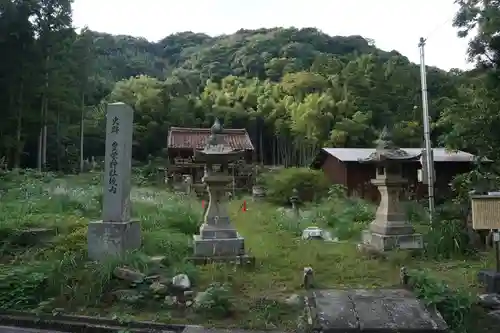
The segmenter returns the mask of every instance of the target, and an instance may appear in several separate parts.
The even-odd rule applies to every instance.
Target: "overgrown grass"
[[[2,197],[0,207],[0,224],[1,260],[3,264],[0,269],[0,307],[7,309],[31,309],[48,300],[56,307],[60,306],[68,310],[83,306],[93,306],[100,303],[103,293],[112,289],[111,279],[113,269],[120,264],[147,272],[149,268],[149,255],[164,255],[171,271],[194,271],[182,259],[191,252],[190,237],[195,232],[201,220],[201,208],[191,199],[151,189],[134,189],[131,195],[133,203],[133,214],[141,223],[144,244],[140,251],[132,253],[118,261],[114,260],[100,264],[89,262],[86,257],[86,234],[88,221],[100,219],[101,205],[101,189],[96,183],[100,182],[100,176],[72,177],[65,179],[56,179],[51,173],[36,177],[32,172],[18,175],[10,174],[2,179]],[[27,228],[55,228],[57,235],[48,245],[25,248],[16,246],[14,241],[18,233]]]
[[[230,214],[237,229],[244,236],[247,251],[256,257],[256,268],[246,268],[216,264],[195,268],[184,263],[183,258],[191,253],[190,236],[196,232],[201,218],[201,203],[196,200],[150,188],[133,188],[133,215],[141,221],[143,233],[143,248],[121,260],[98,264],[86,260],[86,230],[88,221],[101,217],[100,175],[59,179],[51,175],[38,177],[28,174],[15,176],[10,175],[0,183],[2,194],[0,205],[0,241],[3,245],[0,260],[0,308],[51,310],[58,308],[80,313],[130,317],[135,319],[197,323],[207,325],[276,329],[294,329],[300,308],[285,302],[292,295],[301,293],[303,267],[312,266],[315,272],[315,285],[320,288],[356,288],[391,287],[399,284],[401,265],[417,271],[425,271],[430,280],[444,281],[451,295],[456,288],[472,292],[477,289],[476,274],[479,269],[493,267],[492,256],[438,258],[430,256],[412,256],[412,253],[395,251],[385,258],[374,258],[361,255],[356,248],[360,233],[373,218],[374,207],[359,200],[346,199],[338,193],[331,193],[328,200],[302,207],[302,217],[298,219],[290,212],[268,203],[257,203],[247,200],[248,211],[242,212],[242,200],[235,200],[230,205]],[[137,268],[144,272],[153,269],[147,259],[149,255],[166,255],[168,275],[183,272],[192,278],[198,290],[208,290],[211,307],[183,310],[170,309],[158,304],[127,305],[104,302],[103,295],[119,286],[112,279],[112,270],[119,264]],[[58,235],[49,246],[18,248],[9,243],[9,238],[19,230],[27,227],[49,227],[57,229]],[[316,225],[329,230],[343,242],[306,241],[299,237],[304,227]],[[441,290],[439,283],[425,281],[432,286],[430,295],[420,291],[420,296],[433,304],[442,303],[442,299],[432,298],[433,290]]]

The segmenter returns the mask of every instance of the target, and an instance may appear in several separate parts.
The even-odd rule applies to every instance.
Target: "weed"
[[[453,333],[462,333],[467,332],[467,328],[471,323],[472,319],[470,315],[472,306],[472,298],[470,294],[460,290],[452,290],[449,286],[442,282],[430,277],[426,271],[412,271],[410,274],[410,283],[419,298],[420,298],[429,306],[433,307],[439,311]]]

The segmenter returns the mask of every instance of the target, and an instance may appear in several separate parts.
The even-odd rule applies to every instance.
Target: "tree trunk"
[[[86,94],[82,93],[81,100],[81,114],[80,135],[80,173],[84,173],[84,132],[85,106],[85,95]]]
[[[22,142],[22,123],[23,111],[24,87],[24,83],[22,79],[19,87],[18,104],[17,117],[16,128],[16,147],[14,155],[14,168],[20,168],[21,162],[21,156],[23,152],[24,148],[24,142]]]
[[[59,172],[61,169],[61,155],[62,151],[61,146],[61,142],[60,123],[60,109],[57,110],[56,130],[56,145],[57,149],[56,154],[56,167]]]
[[[48,111],[48,97],[49,96],[45,95],[44,102],[43,124],[43,148],[42,163],[43,169],[46,170],[47,158],[47,131]],[[46,91],[48,91],[49,85],[48,78],[48,74],[47,72],[46,79]]]

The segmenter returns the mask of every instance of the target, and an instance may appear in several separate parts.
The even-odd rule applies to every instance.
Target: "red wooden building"
[[[208,139],[211,133],[209,128],[191,128],[171,127],[168,136],[168,154],[169,160],[168,173],[173,176],[190,175],[195,183],[199,183],[204,173],[204,164],[193,160],[194,150],[201,150],[205,148]],[[234,175],[238,188],[250,186],[253,184],[247,185],[252,174],[252,170],[254,155],[254,148],[246,129],[223,129],[225,143],[234,149],[245,151],[245,156],[238,164],[229,164],[229,172]]]
[[[329,180],[334,184],[339,184],[346,187],[350,196],[357,196],[375,202],[379,202],[379,193],[376,187],[371,184],[370,180],[375,178],[375,164],[360,163],[359,160],[366,159],[369,155],[375,151],[375,148],[323,148],[312,163],[310,168],[317,169],[322,169]],[[458,174],[467,172],[471,170],[475,159],[474,155],[461,151],[453,152],[447,151],[443,148],[434,148],[435,187],[436,197],[441,193],[449,192],[450,188],[449,184],[453,178]],[[419,170],[422,168],[421,160],[416,162],[403,164],[403,175],[408,181],[407,190],[418,198],[422,198],[426,196],[427,190],[427,186],[418,181]],[[411,154],[420,154],[423,150],[419,148],[401,148]]]

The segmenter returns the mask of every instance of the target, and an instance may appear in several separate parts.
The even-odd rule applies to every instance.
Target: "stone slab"
[[[128,222],[113,222],[93,221],[89,223],[87,235],[88,251],[89,258],[93,260],[104,260],[110,257],[115,257],[123,255],[127,252],[139,249],[141,245],[141,229],[139,221],[132,220]]]
[[[308,300],[309,306],[315,308],[310,311],[315,316],[311,319],[314,329],[327,333],[370,332],[426,333],[447,332],[447,326],[441,316],[434,310],[428,309],[410,292],[406,290],[392,290],[388,289],[372,290],[358,289],[360,290],[317,290],[311,291]]]
[[[255,261],[256,261],[255,257],[247,254],[243,255],[237,256],[220,256],[212,257],[196,256],[188,257],[186,260],[196,265],[203,265],[217,263],[223,263],[239,265],[246,266],[255,266]]]
[[[188,326],[181,332],[184,333],[286,333],[283,331],[263,331],[251,330],[235,329],[237,328],[225,329],[206,328],[199,326]]]
[[[375,233],[369,230],[364,230],[362,233],[362,240],[363,244],[369,245],[375,249],[379,251],[387,251],[395,249],[423,249],[423,235],[416,233],[404,235],[388,235]]]
[[[29,328],[25,328],[9,326],[0,326],[0,333],[62,333],[64,332],[49,330],[35,329]]]
[[[106,123],[105,158],[103,193],[103,201],[102,220],[113,222],[130,221],[130,216],[131,165],[133,134],[133,124],[134,112],[131,107],[123,103],[112,103],[107,106]]]
[[[209,239],[204,239],[199,235],[193,235],[194,245],[194,256],[210,257],[221,256],[237,256],[245,254],[244,245],[244,238],[239,236],[235,238],[229,238],[221,239],[217,238]]]
[[[482,270],[478,272],[477,278],[480,283],[485,287],[485,291],[488,293],[500,293],[500,272],[497,272],[493,270]]]
[[[238,234],[236,230],[229,224],[222,226],[213,225],[207,224],[203,224],[200,228],[200,235],[202,239],[231,239],[238,238]]]

